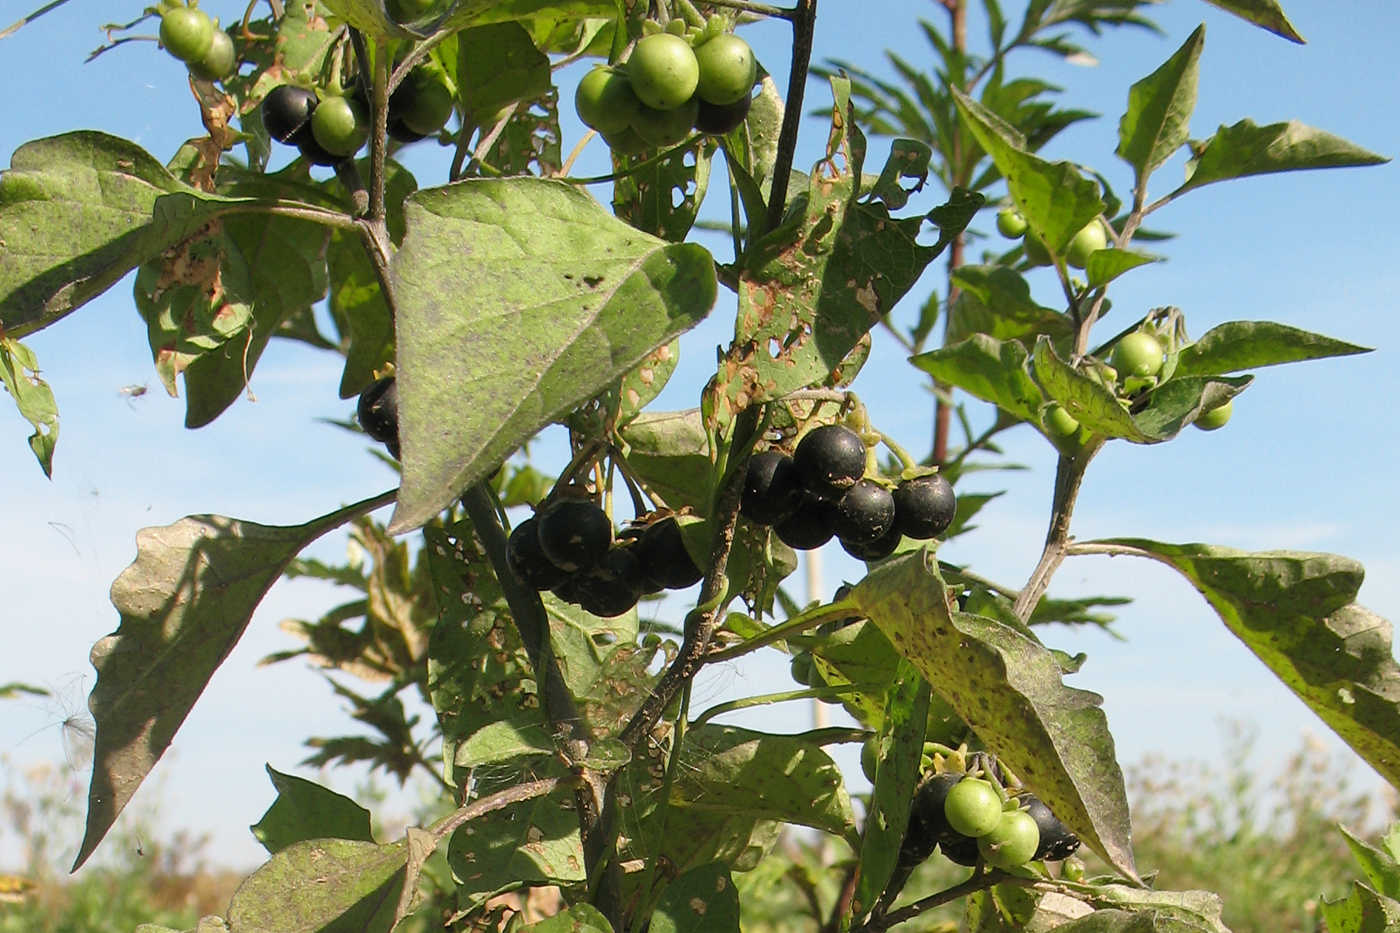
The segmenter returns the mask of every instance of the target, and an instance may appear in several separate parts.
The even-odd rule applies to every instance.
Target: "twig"
[[[787,190],[789,184],[798,131],[802,116],[803,99],[813,45],[817,0],[801,0],[788,17],[792,23],[794,36],[787,97],[772,178],[766,225],[769,230],[777,227],[785,211]]]
[[[916,901],[900,909],[879,917],[874,917],[865,923],[853,929],[853,933],[878,933],[911,919],[929,910],[998,884],[1014,884],[1020,886],[1031,886],[1038,883],[1037,879],[1027,879],[992,869],[981,873],[975,873],[964,882]]]
[[[1078,492],[1089,461],[1103,443],[1102,438],[1090,442],[1075,456],[1061,454],[1057,466],[1051,518],[1042,555],[1035,569],[1018,596],[1012,609],[1021,621],[1027,621],[1047,589],[1051,578],[1066,555],[1071,519]]]
[[[431,826],[428,831],[440,842],[463,824],[486,814],[523,801],[547,795],[555,790],[561,782],[561,778],[550,778],[516,785],[465,805]]]

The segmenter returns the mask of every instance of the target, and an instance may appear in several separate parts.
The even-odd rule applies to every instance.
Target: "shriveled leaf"
[[[1205,544],[1172,544],[1140,539],[1112,539],[1100,543],[1123,546],[1179,570],[1205,598],[1230,630],[1345,741],[1391,783],[1400,782],[1400,669],[1392,655],[1392,631],[1390,622],[1353,602],[1365,571],[1356,561],[1335,555],[1291,551],[1247,552]]]
[[[1382,164],[1389,160],[1341,138],[1295,121],[1259,126],[1247,119],[1227,127],[1223,126],[1209,139],[1191,167],[1188,180],[1174,192],[1180,194],[1215,182],[1254,175],[1302,170]]]
[[[1172,916],[1156,910],[1132,911],[1110,908],[1096,911],[1063,924],[1052,927],[1058,933],[1216,933],[1224,927],[1213,927],[1188,917]]]
[[[1371,348],[1359,346],[1282,324],[1265,321],[1237,321],[1223,323],[1213,328],[1196,341],[1182,349],[1177,362],[1176,375],[1214,375],[1300,361],[1371,352]]]
[[[97,725],[86,829],[74,868],[86,861],[169,744],[208,681],[241,636],[258,603],[296,553],[318,537],[386,501],[381,495],[298,526],[267,526],[211,515],[186,517],[173,525],[142,530],[137,537],[138,556],[114,581],[110,595],[122,618],[117,631],[97,642],[90,657],[98,675],[88,704]]]
[[[1102,249],[1091,253],[1086,264],[1086,274],[1090,288],[1096,288],[1109,283],[1126,272],[1139,266],[1159,261],[1162,257],[1125,249]]]
[[[607,214],[595,200],[570,185],[541,179],[517,178],[500,180],[473,180],[413,194],[406,206],[408,233],[390,268],[400,296],[397,323],[403,484],[390,531],[397,533],[422,525],[469,485],[487,475],[526,438],[592,396],[706,315],[714,303],[716,284],[712,259],[703,248],[688,244],[672,245],[638,232]]]
[[[393,924],[409,855],[405,841],[384,845],[359,840],[319,839],[298,842],[280,851],[239,886],[229,903],[229,933],[390,933]]]
[[[1129,91],[1128,107],[1119,124],[1119,143],[1116,154],[1136,170],[1136,187],[1145,189],[1146,178],[1184,144],[1189,136],[1189,123],[1196,101],[1200,57],[1204,44],[1205,27],[1201,24],[1166,62],[1151,74],[1134,84]]]
[[[1114,755],[1114,744],[1097,694],[1063,686],[1058,662],[1047,649],[1000,621],[950,610],[948,589],[940,577],[934,552],[926,549],[896,557],[871,571],[851,593],[861,612],[887,634],[897,650],[917,667],[935,690],[1000,758],[1004,760],[1079,837],[1126,877],[1135,878],[1127,804],[1121,771]]]
[[[740,933],[739,897],[728,866],[718,861],[691,869],[678,877],[664,889],[650,920],[650,933]]]
[[[1004,411],[1022,420],[1037,421],[1044,399],[1040,389],[1028,371],[1028,356],[1025,346],[1015,340],[1003,341],[975,333],[966,340],[912,357],[911,362],[941,382],[961,389],[975,397],[993,404]]]
[[[1099,913],[1115,914],[1121,909],[1140,919],[1117,918],[1104,930],[1145,931],[1165,931],[1187,933],[1230,933],[1221,920],[1222,903],[1219,894],[1206,891],[1160,891],[1112,883],[1093,886],[1092,891],[1080,893],[1083,897],[1099,909]],[[1082,929],[1101,929],[1090,924],[1091,918],[1087,918],[1059,929],[1080,929],[1079,924],[1089,924]]]
[[[1205,0],[1212,4],[1264,29],[1291,41],[1301,44],[1305,41],[1288,19],[1277,0]]]
[[[1321,900],[1320,911],[1330,933],[1392,933],[1400,928],[1400,902],[1379,893],[1359,882],[1353,882],[1351,889],[1346,897],[1333,901]]]
[[[550,918],[518,927],[518,933],[614,933],[613,928],[599,911],[589,903],[575,905]]]
[[[16,340],[0,336],[0,379],[19,412],[35,429],[28,439],[29,445],[46,476],[52,478],[52,460],[59,432],[59,417],[52,390],[46,381],[39,376],[40,371],[37,359],[32,350]]]
[[[1373,888],[1379,893],[1391,899],[1400,899],[1400,865],[1389,853],[1373,847],[1350,833],[1343,827],[1339,827],[1353,856]]]
[[[281,773],[267,765],[266,769],[278,793],[277,798],[258,823],[250,827],[252,833],[270,854],[274,854],[296,843],[308,840],[330,838],[373,842],[370,812],[350,798],[303,778]]]

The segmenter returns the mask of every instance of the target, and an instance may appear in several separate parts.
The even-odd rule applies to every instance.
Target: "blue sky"
[[[1208,187],[1159,212],[1151,223],[1181,235],[1154,248],[1170,261],[1136,271],[1115,284],[1109,334],[1153,306],[1179,305],[1194,336],[1225,320],[1272,319],[1379,349],[1370,355],[1261,371],[1223,432],[1196,432],[1155,448],[1111,444],[1090,468],[1073,530],[1081,538],[1127,534],[1257,549],[1284,547],[1345,553],[1368,565],[1362,601],[1389,619],[1400,615],[1400,517],[1391,468],[1397,456],[1400,244],[1393,217],[1400,190],[1394,165],[1258,178]],[[166,398],[155,376],[128,281],[29,341],[56,393],[63,421],[53,481],[44,479],[23,442],[29,427],[0,402],[0,470],[8,490],[0,517],[0,589],[6,601],[0,680],[45,684],[61,696],[56,702],[13,701],[0,718],[0,751],[14,763],[63,759],[59,722],[83,703],[92,685],[89,646],[116,626],[106,588],[133,556],[135,530],[207,511],[267,523],[295,523],[388,488],[394,479],[357,438],[315,419],[348,417],[353,405],[336,398],[339,359],[297,346],[272,346],[259,365],[248,398],[198,432],[183,429],[183,401]],[[1331,2],[1292,0],[1284,5],[1309,45],[1289,44],[1196,0],[1175,0],[1156,9],[1166,36],[1120,30],[1090,44],[1099,64],[1075,67],[1034,52],[1012,59],[1012,71],[1043,74],[1065,88],[1067,102],[1104,115],[1063,133],[1046,154],[1096,166],[1124,191],[1130,176],[1112,154],[1128,85],[1157,67],[1201,21],[1208,27],[1193,136],[1249,116],[1262,124],[1296,117],[1385,155],[1400,154],[1392,41],[1400,29],[1400,7],[1373,2],[1339,17]],[[1159,566],[1120,559],[1078,558],[1063,566],[1052,591],[1132,595],[1117,624],[1125,643],[1088,631],[1047,630],[1050,644],[1090,656],[1075,685],[1101,692],[1125,764],[1156,751],[1173,758],[1217,758],[1223,718],[1258,726],[1257,758],[1266,768],[1326,728],[1233,638],[1187,584]],[[320,679],[294,663],[259,669],[257,659],[289,645],[276,623],[287,616],[314,617],[337,597],[322,586],[292,581],[275,587],[157,769],[166,824],[210,830],[222,861],[252,865],[260,852],[246,830],[273,798],[262,764],[295,771],[303,737],[353,729]],[[84,66],[102,18],[125,15],[93,4],[70,3],[0,43],[0,81],[8,91],[0,131],[0,166],[23,141],[81,127],[127,135],[163,160],[201,129],[179,65],[152,45],[127,45]],[[979,530],[947,547],[945,556],[1015,586],[1035,565],[1047,516],[1054,457],[1045,441],[1023,427],[1005,435],[1006,456],[1029,470],[969,476],[960,491],[1008,491],[980,515]],[[869,5],[829,3],[821,7],[816,56],[861,60],[888,74],[878,52],[891,47],[912,63],[928,60],[914,20],[943,16],[935,3],[888,0],[873,17]],[[875,354],[855,385],[882,429],[921,453],[929,435],[929,410],[892,342],[877,337]],[[733,300],[723,292],[714,316],[685,339],[681,366],[658,407],[693,406],[716,345],[728,340]],[[706,676],[696,705],[767,690],[788,662],[771,651]],[[747,34],[782,85],[786,75],[785,28],[770,23]],[[446,157],[420,145],[409,162],[425,186],[446,175]],[[823,593],[860,571],[838,548],[824,554]],[[826,133],[812,120],[804,129],[796,165],[810,165]],[[908,316],[940,278],[935,267],[895,315]],[[1044,271],[1031,278],[1038,299],[1053,305],[1059,290]],[[226,20],[241,15],[243,4],[211,0],[203,6]],[[811,712],[804,706],[782,711],[784,727],[803,728]],[[325,558],[343,555],[344,539],[330,537],[314,547]],[[38,4],[6,0],[0,26]],[[579,170],[601,170],[604,154],[595,143]],[[1158,194],[1182,171],[1179,158],[1162,169]],[[0,837],[0,866],[15,858],[12,841]],[[827,99],[815,80],[808,88],[808,108]],[[335,775],[332,784],[353,793],[357,776]],[[869,161],[878,169],[887,144],[874,140]],[[579,137],[572,118],[565,126],[566,149]],[[145,385],[151,390],[133,399],[122,388]],[[1356,758],[1357,779],[1375,781]]]

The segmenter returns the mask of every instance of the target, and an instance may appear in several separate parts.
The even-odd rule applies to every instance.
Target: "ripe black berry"
[[[613,539],[613,529],[607,514],[593,502],[580,499],[559,499],[548,506],[537,516],[539,542],[544,555],[558,567],[572,573],[597,565],[609,550]]]
[[[956,498],[951,484],[939,474],[935,474],[902,481],[894,491],[893,496],[896,512],[896,524],[904,535],[917,539],[929,539],[938,536],[950,526],[956,513]]]
[[[557,566],[546,557],[539,544],[537,519],[532,517],[522,522],[514,528],[508,540],[507,557],[511,568],[526,584],[539,591],[551,590],[563,584],[568,577],[568,573]]]
[[[680,526],[674,518],[666,518],[647,527],[637,545],[637,555],[643,574],[651,581],[666,589],[682,589],[702,580],[703,572],[695,563],[686,549]]]
[[[741,503],[741,514],[754,523],[762,525],[773,525],[783,522],[795,512],[802,499],[802,491],[792,459],[775,449],[753,454],[749,459]]]
[[[404,143],[413,143],[426,138],[427,134],[418,133],[408,127],[401,118],[390,114],[387,123],[387,135],[394,140]]]
[[[842,425],[825,425],[810,432],[801,439],[794,453],[793,460],[800,482],[806,491],[817,497],[834,500],[839,498],[863,476],[866,462],[866,448],[859,435]]]
[[[895,516],[895,503],[890,490],[872,480],[862,479],[850,488],[837,502],[833,525],[836,536],[844,543],[862,544],[870,543],[882,537],[893,524]]]
[[[270,136],[278,142],[296,144],[302,136],[309,138],[309,121],[318,101],[317,95],[309,90],[291,85],[281,85],[267,94],[261,106],[263,124]]]
[[[956,835],[947,822],[944,806],[948,791],[963,778],[961,774],[946,773],[930,775],[923,780],[917,788],[911,801],[910,812],[906,833],[898,857],[898,865],[902,868],[911,869],[929,857],[937,846],[945,839]]]
[[[1028,795],[1022,799],[1022,805],[1035,821],[1040,833],[1040,842],[1031,860],[1062,860],[1077,851],[1081,844],[1079,838],[1073,833],[1055,816],[1044,802],[1032,795]]]
[[[746,95],[735,103],[720,105],[712,104],[700,99],[697,116],[694,122],[695,129],[704,134],[714,136],[727,134],[743,123],[747,116],[753,99]]]
[[[959,865],[970,867],[977,863],[980,856],[977,839],[954,834],[942,839],[939,844],[940,850],[945,857]]]
[[[892,522],[885,534],[870,543],[858,543],[840,539],[840,543],[846,552],[857,559],[868,562],[881,560],[892,555],[903,538],[896,524]]]
[[[345,157],[339,156],[324,148],[309,131],[303,131],[295,141],[300,155],[314,165],[329,166],[345,161]]]
[[[398,458],[398,401],[396,379],[392,376],[380,378],[360,394],[357,404],[357,419],[361,427],[370,438],[388,445],[394,456]]]
[[[829,541],[834,534],[833,525],[835,506],[833,502],[807,495],[792,516],[774,527],[778,538],[791,547],[798,550],[809,550],[819,547]]]
[[[579,605],[586,611],[599,617],[611,617],[623,614],[635,606],[643,589],[643,576],[640,564],[631,547],[610,547],[597,564],[576,576],[576,591]]]

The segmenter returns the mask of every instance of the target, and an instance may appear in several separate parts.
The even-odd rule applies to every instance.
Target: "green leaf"
[[[374,842],[371,826],[371,814],[352,799],[306,779],[281,773],[266,764],[266,769],[279,795],[258,823],[250,827],[252,833],[270,854],[275,854],[293,844],[307,840],[329,838]]]
[[[1215,182],[1254,175],[1314,169],[1382,164],[1390,160],[1338,137],[1295,121],[1259,126],[1247,119],[1228,127],[1223,126],[1207,141],[1194,162],[1187,180],[1174,192],[1173,197]]]
[[[1074,235],[1105,209],[1097,182],[1084,177],[1076,166],[1068,162],[1050,163],[1028,151],[1024,137],[995,114],[956,88],[949,89],[966,125],[1006,179],[1012,199],[1032,230],[1056,256],[1062,256]]]
[[[1388,781],[1400,784],[1400,667],[1392,657],[1390,622],[1354,603],[1364,571],[1356,561],[1334,555],[1290,551],[1246,552],[1204,544],[1177,545],[1139,539],[1111,539],[1094,543],[1120,546],[1178,569],[1206,599],[1228,627],[1271,671]]]
[[[1136,175],[1135,187],[1144,191],[1147,177],[1188,140],[1190,118],[1196,103],[1200,56],[1204,45],[1205,26],[1201,24],[1163,66],[1130,87],[1127,110],[1119,122],[1119,143],[1116,154],[1134,168]]]
[[[1100,910],[1091,916],[1057,929],[1132,931],[1165,931],[1187,933],[1230,933],[1221,920],[1222,904],[1219,894],[1206,891],[1160,891],[1111,883],[1093,886],[1091,890],[1079,894]],[[1133,912],[1105,927],[1094,927],[1092,920],[1102,914],[1117,914],[1119,908]]]
[[[1329,933],[1393,933],[1400,928],[1400,902],[1378,893],[1360,882],[1354,882],[1347,897],[1335,901],[1321,900],[1320,911]]]
[[[1306,42],[1289,21],[1277,0],[1205,0],[1210,3],[1266,30],[1296,43],[1302,44]]]
[[[926,143],[909,139],[898,138],[891,141],[891,150],[882,171],[870,190],[871,197],[879,199],[891,210],[900,210],[907,204],[911,191],[904,188],[899,182],[904,179],[914,179],[914,191],[921,187],[927,179],[932,151]]]
[[[320,839],[299,842],[277,853],[238,887],[231,900],[227,917],[231,933],[388,933],[393,925],[409,855],[405,841],[384,845],[358,840]]]
[[[920,761],[929,713],[930,687],[910,661],[901,659],[897,672],[887,691],[883,722],[877,736],[877,769],[871,798],[863,828],[860,855],[860,874],[851,908],[853,918],[858,920],[868,914],[893,874],[907,826],[913,792],[919,780]]]
[[[602,914],[592,905],[584,903],[575,905],[550,918],[526,925],[518,928],[518,933],[614,933],[613,928]]]
[[[1114,746],[1099,695],[1063,686],[1057,660],[1048,650],[1000,621],[950,611],[948,594],[932,550],[924,549],[893,558],[870,572],[853,590],[852,597],[866,616],[887,634],[897,650],[916,666],[935,690],[998,756],[1008,764],[1083,841],[1126,877],[1136,878],[1122,773],[1114,757]]]
[[[297,526],[266,526],[213,515],[189,516],[170,526],[144,529],[137,534],[137,558],[113,581],[110,598],[122,617],[117,631],[97,642],[90,657],[98,676],[89,699],[96,730],[86,829],[73,869],[83,865],[167,747],[210,678],[242,634],[260,600],[296,554],[316,538],[384,502],[382,495]]]
[[[1376,848],[1357,838],[1343,827],[1338,826],[1347,844],[1370,884],[1377,892],[1388,898],[1400,899],[1400,865],[1389,853]]]
[[[712,862],[689,870],[670,883],[662,893],[650,921],[649,933],[740,933],[740,912],[739,897],[727,865],[719,862]]]
[[[629,465],[651,490],[656,491],[672,509],[686,506],[707,511],[714,467],[709,454],[709,443],[698,409],[677,412],[644,412],[620,428],[619,434],[627,445],[626,457]]]
[[[458,745],[455,752],[454,763],[458,768],[469,769],[483,765],[494,764],[522,757],[549,754],[555,752],[555,744],[546,725],[537,715],[524,722],[502,720],[485,725]]]
[[[1176,368],[1176,375],[1215,375],[1293,362],[1371,352],[1371,348],[1362,347],[1285,325],[1272,322],[1237,321],[1220,324],[1204,334],[1200,339],[1182,349]]]
[[[398,374],[404,481],[390,531],[398,533],[424,524],[470,484],[486,476],[528,437],[596,394],[652,352],[703,319],[715,301],[714,263],[703,247],[666,244],[610,217],[592,197],[560,182],[529,178],[469,181],[416,193],[405,206],[408,233],[390,268],[398,292]]]
[[[1044,400],[1040,388],[1031,377],[1027,367],[1028,355],[1025,347],[1016,340],[1003,341],[980,334],[975,334],[966,340],[912,357],[911,362],[941,382],[962,389],[975,397],[988,402],[1022,420],[1036,422]]]
[[[700,137],[694,144],[650,165],[629,172],[614,182],[612,203],[614,214],[634,227],[670,242],[682,242],[695,222],[708,188],[712,159],[719,146],[712,138]]]
[[[1196,421],[1202,413],[1225,403],[1240,393],[1252,383],[1253,376],[1233,377],[1209,377],[1188,376],[1174,378],[1150,392],[1147,398],[1147,405],[1133,416],[1135,425],[1146,434],[1159,441],[1172,438],[1187,425]]]
[[[470,118],[479,123],[489,119],[504,106],[519,101],[538,98],[548,93],[552,86],[549,58],[537,49],[530,35],[519,22],[505,22],[468,29],[458,33],[457,76],[459,95]]]
[[[1161,257],[1125,249],[1100,249],[1091,253],[1086,264],[1086,274],[1090,288],[1097,288],[1107,284],[1126,272],[1141,265],[1161,261]]]
[[[975,334],[983,334],[998,340],[1010,340],[1044,333],[1059,341],[1067,341],[1073,337],[1073,324],[1066,315],[1036,303],[1031,296],[1029,285],[1021,274],[1004,265],[963,265],[952,273],[952,280],[961,291],[950,314],[946,345],[951,345]]]
[[[59,418],[53,393],[47,382],[38,375],[40,371],[37,359],[32,350],[16,340],[0,336],[0,381],[14,401],[19,412],[35,429],[28,439],[29,445],[46,476],[52,478],[52,460],[58,436]]]
[[[1212,926],[1192,918],[1154,910],[1134,911],[1109,908],[1095,911],[1089,914],[1053,927],[1058,933],[1230,933],[1225,927],[1218,925]]]

